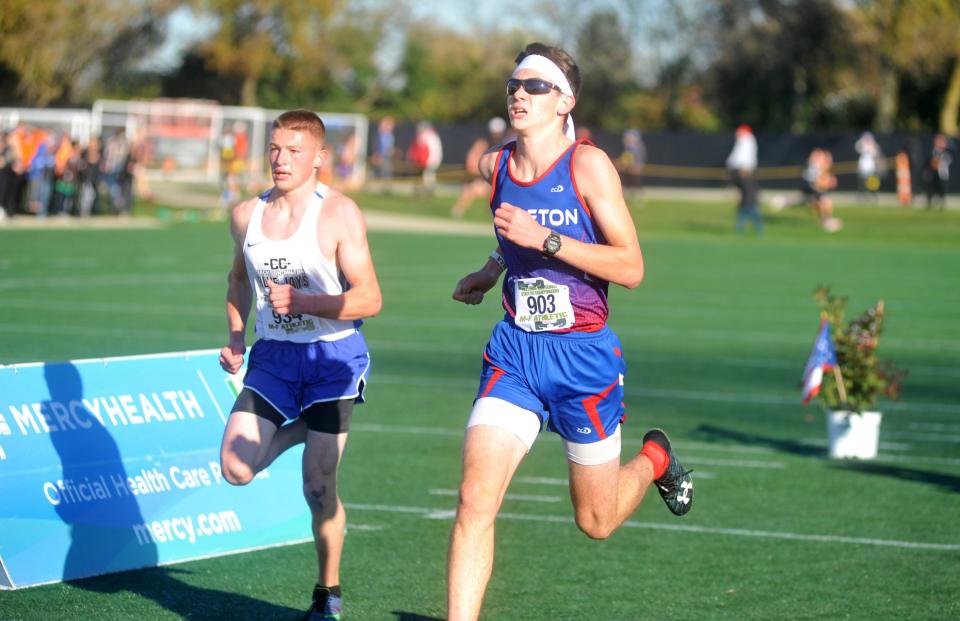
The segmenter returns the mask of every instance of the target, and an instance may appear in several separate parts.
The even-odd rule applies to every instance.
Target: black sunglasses
[[[507,95],[514,95],[519,89],[522,86],[527,93],[533,95],[546,94],[552,90],[556,90],[562,92],[558,86],[550,82],[537,78],[520,79],[512,78],[507,80],[506,85]]]

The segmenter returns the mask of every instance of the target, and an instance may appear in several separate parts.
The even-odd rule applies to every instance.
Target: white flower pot
[[[830,411],[826,413],[829,444],[829,457],[839,459],[849,458],[872,459],[877,455],[881,417],[881,412],[866,412],[858,413],[846,411]]]

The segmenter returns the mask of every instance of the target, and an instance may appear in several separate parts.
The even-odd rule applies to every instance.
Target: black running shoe
[[[329,593],[329,590],[318,586],[314,589],[312,605],[304,617],[304,621],[316,621],[331,620],[340,621],[342,618],[342,598]]]
[[[662,498],[671,512],[679,517],[685,515],[692,508],[694,487],[690,475],[691,471],[684,470],[672,449],[671,444],[665,432],[656,428],[646,432],[642,442],[652,441],[664,449],[669,457],[669,463],[666,470],[660,478],[654,481]]]

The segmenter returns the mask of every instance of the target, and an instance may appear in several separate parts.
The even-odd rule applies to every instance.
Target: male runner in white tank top
[[[312,526],[318,558],[318,578],[307,619],[341,619],[339,570],[346,516],[337,493],[337,471],[346,442],[353,403],[362,401],[370,357],[359,329],[360,320],[377,314],[381,307],[381,293],[367,243],[365,224],[358,206],[351,199],[316,182],[316,175],[328,154],[324,147],[325,129],[319,116],[305,109],[282,113],[274,122],[268,149],[274,187],[259,197],[241,203],[232,209],[231,229],[235,244],[227,294],[228,345],[221,350],[221,367],[236,374],[244,363],[246,322],[254,300],[257,340],[251,351],[242,389],[227,424],[220,451],[223,476],[232,484],[244,486],[286,449],[305,441],[303,460],[303,492],[312,514]]]

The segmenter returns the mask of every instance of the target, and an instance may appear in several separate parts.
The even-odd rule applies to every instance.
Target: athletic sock
[[[653,466],[653,479],[657,480],[663,476],[669,464],[669,456],[666,449],[654,440],[648,440],[643,445],[641,452],[644,455],[650,460]]]

